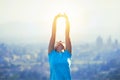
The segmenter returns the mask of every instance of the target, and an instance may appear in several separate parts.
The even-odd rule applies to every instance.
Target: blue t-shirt
[[[60,53],[54,50],[53,50],[48,54],[49,58],[50,70],[50,80],[71,80],[70,70],[71,58],[71,53],[67,50],[63,51],[65,52],[60,52]]]

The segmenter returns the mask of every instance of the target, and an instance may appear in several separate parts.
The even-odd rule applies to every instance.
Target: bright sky
[[[68,16],[70,20],[71,28],[71,38],[73,42],[88,41],[93,41],[95,40],[97,36],[101,35],[104,39],[106,39],[110,36],[114,39],[119,39],[120,41],[120,4],[120,0],[0,0],[0,40],[6,41],[10,41],[12,42],[16,41],[30,42],[49,42],[49,39],[51,34],[52,24],[54,16],[58,14],[59,13],[63,13],[65,12]],[[60,26],[64,26],[64,24],[59,24],[65,21],[60,21],[64,19],[62,19],[58,21],[58,28],[59,29],[58,33],[62,32],[64,27],[59,27]],[[62,34],[57,36],[57,40],[61,39],[63,40],[64,38],[63,33],[60,33]]]

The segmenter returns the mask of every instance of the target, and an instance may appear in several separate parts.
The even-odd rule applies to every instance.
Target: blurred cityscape
[[[75,45],[73,44],[72,56],[71,73],[72,80],[120,80],[120,44],[118,40],[113,40],[110,36],[107,40],[103,41],[103,38],[100,36],[98,36],[95,41],[96,42],[90,43],[82,43]],[[48,45],[32,44],[28,44],[26,45],[22,44],[16,45],[18,44],[8,44],[0,42],[0,80],[49,80],[49,73],[50,75],[49,69],[48,56],[47,51]]]

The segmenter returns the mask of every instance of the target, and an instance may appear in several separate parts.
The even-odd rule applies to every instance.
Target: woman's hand
[[[57,14],[54,18],[54,20],[57,20],[57,18],[62,17],[62,14],[58,13],[60,14]]]

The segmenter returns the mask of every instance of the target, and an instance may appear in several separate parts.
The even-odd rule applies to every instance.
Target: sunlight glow
[[[57,24],[57,37],[56,35],[57,38],[55,39],[60,40],[64,41],[65,33],[65,27],[66,23],[65,22],[65,18],[64,17],[60,17],[59,19],[58,17]]]
[[[77,27],[76,24],[77,20],[75,20],[76,18],[76,14],[78,14],[77,9],[76,11],[77,7],[73,4],[72,3],[72,2],[67,3],[69,2],[67,1],[58,2],[60,1],[53,3],[57,5],[52,6],[49,10],[50,10],[50,12],[48,15],[50,15],[48,17],[46,16],[45,18],[49,18],[51,21],[48,22],[52,22],[53,18],[58,14],[60,14],[58,13],[65,14],[63,13],[67,14],[68,17],[70,22],[70,33],[73,35],[77,34],[78,31],[78,28],[75,27]],[[65,33],[65,19],[62,17],[58,19],[57,26],[57,37],[56,35],[57,38],[55,39],[60,40],[64,41],[65,39],[65,35],[64,37]],[[84,31],[81,29],[80,28],[79,31]]]
[[[100,35],[105,38],[109,37],[107,36],[111,36],[115,39],[120,39],[119,37],[120,31],[119,22],[120,24],[120,17],[119,12],[120,14],[119,5],[119,1],[113,0],[108,4],[109,3],[104,2],[104,0],[100,1],[101,4],[97,4],[99,3],[99,1],[93,0],[92,1],[86,0],[46,0],[21,0],[3,0],[1,1],[0,2],[0,40],[4,42],[19,42],[28,43],[35,42],[33,43],[40,42],[47,42],[51,35],[52,23],[55,16],[60,13],[66,13],[69,19],[70,23],[70,34],[72,41],[76,43],[76,42],[85,41],[85,39],[88,43],[88,39],[90,41],[94,39],[99,35]],[[58,34],[62,36],[62,40],[64,36],[64,20],[58,20],[58,28],[59,30]],[[63,26],[63,30],[62,27],[61,27],[59,27],[60,26]],[[44,35],[44,38],[40,38],[43,37]]]

